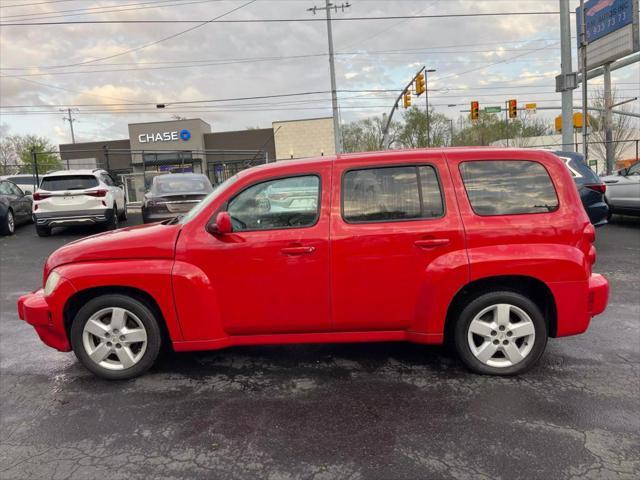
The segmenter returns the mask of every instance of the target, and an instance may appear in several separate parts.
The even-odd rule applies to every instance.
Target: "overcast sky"
[[[171,102],[244,97],[330,90],[326,22],[256,23],[212,23],[146,48],[137,48],[195,26],[191,24],[94,24],[3,27],[0,32],[1,106],[24,105],[22,109],[1,108],[0,113],[4,132],[45,135],[55,143],[70,143],[69,127],[55,105],[85,105],[74,110],[76,141],[128,138],[127,123],[172,119],[172,115],[203,118],[217,131],[271,126],[272,121],[331,116],[330,94],[325,93],[309,96],[219,103],[176,105]],[[485,105],[503,105],[508,98],[550,106],[561,103],[553,80],[560,70],[559,15],[354,21],[333,21],[338,90],[355,90],[339,93],[342,122],[389,112],[396,94],[366,93],[361,90],[402,88],[422,64],[437,70],[429,76],[430,101],[436,109],[456,119],[474,98]],[[314,18],[307,9],[325,1],[289,0],[225,1],[207,0],[132,0],[110,1],[68,0],[0,0],[2,22],[93,20],[209,20],[237,8],[224,19]],[[497,12],[557,11],[559,0],[418,0],[414,1],[352,0],[352,7],[335,15],[339,18],[378,16]],[[621,99],[639,95],[640,63],[613,72],[613,83]],[[111,105],[128,103],[166,103],[168,108]],[[537,113],[551,120],[558,112]],[[601,78],[591,81],[589,86],[603,83]],[[10,115],[18,109],[28,114]],[[579,104],[580,92],[576,89],[575,98]],[[571,1],[572,11],[579,2]],[[423,106],[424,96],[416,101]],[[639,112],[638,102],[632,108]]]

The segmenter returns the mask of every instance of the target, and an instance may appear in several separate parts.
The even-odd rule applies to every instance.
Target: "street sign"
[[[591,69],[616,60],[640,50],[640,45],[638,15],[638,0],[589,0],[585,2],[587,47],[587,68]],[[578,48],[580,48],[580,42],[582,30],[582,11],[579,6],[576,10],[576,24]],[[582,57],[578,55],[579,65]]]
[[[525,103],[525,108],[528,112],[532,113],[536,113],[537,108],[537,104],[535,103],[527,103],[526,105]]]
[[[502,110],[503,109],[499,106],[492,106],[488,107],[485,107],[484,110],[485,113],[500,113]]]

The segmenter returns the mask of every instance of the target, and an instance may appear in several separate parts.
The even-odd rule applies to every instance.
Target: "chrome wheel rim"
[[[8,210],[7,217],[7,222],[8,232],[13,233],[15,229],[15,220],[12,212]]]
[[[500,303],[492,305],[481,310],[470,323],[468,329],[468,345],[473,355],[482,363],[491,367],[504,368],[513,366],[523,361],[530,353],[533,348],[535,340],[535,326],[530,316],[523,309],[511,304]]]
[[[133,312],[120,307],[110,307],[98,311],[91,316],[84,326],[82,339],[85,352],[94,363],[108,370],[124,370],[132,367],[138,363],[144,355],[147,345],[147,333],[143,323]]]

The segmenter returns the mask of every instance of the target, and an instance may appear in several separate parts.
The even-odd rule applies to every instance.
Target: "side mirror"
[[[24,190],[24,195],[29,196],[27,195],[32,195],[33,193],[32,191],[28,190]]]
[[[626,176],[627,172],[627,169],[625,168],[618,170],[618,175],[621,176]]]
[[[226,212],[219,212],[216,217],[215,223],[211,222],[207,225],[207,230],[210,234],[215,235],[222,235],[232,233],[233,230],[230,213]]]

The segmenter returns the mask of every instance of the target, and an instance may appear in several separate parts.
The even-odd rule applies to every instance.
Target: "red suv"
[[[573,180],[561,160],[552,153],[537,150],[461,148],[380,152],[270,164],[244,171],[224,182],[187,214],[166,222],[103,233],[61,247],[48,258],[44,270],[44,288],[18,299],[19,317],[31,324],[46,344],[64,352],[73,350],[80,361],[95,374],[110,379],[126,379],[141,374],[153,364],[163,344],[170,344],[175,351],[207,350],[242,345],[331,342],[398,341],[439,344],[449,339],[468,368],[482,374],[510,375],[524,372],[539,360],[549,338],[584,333],[592,317],[606,309],[609,282],[593,272],[595,232],[583,208]]]

